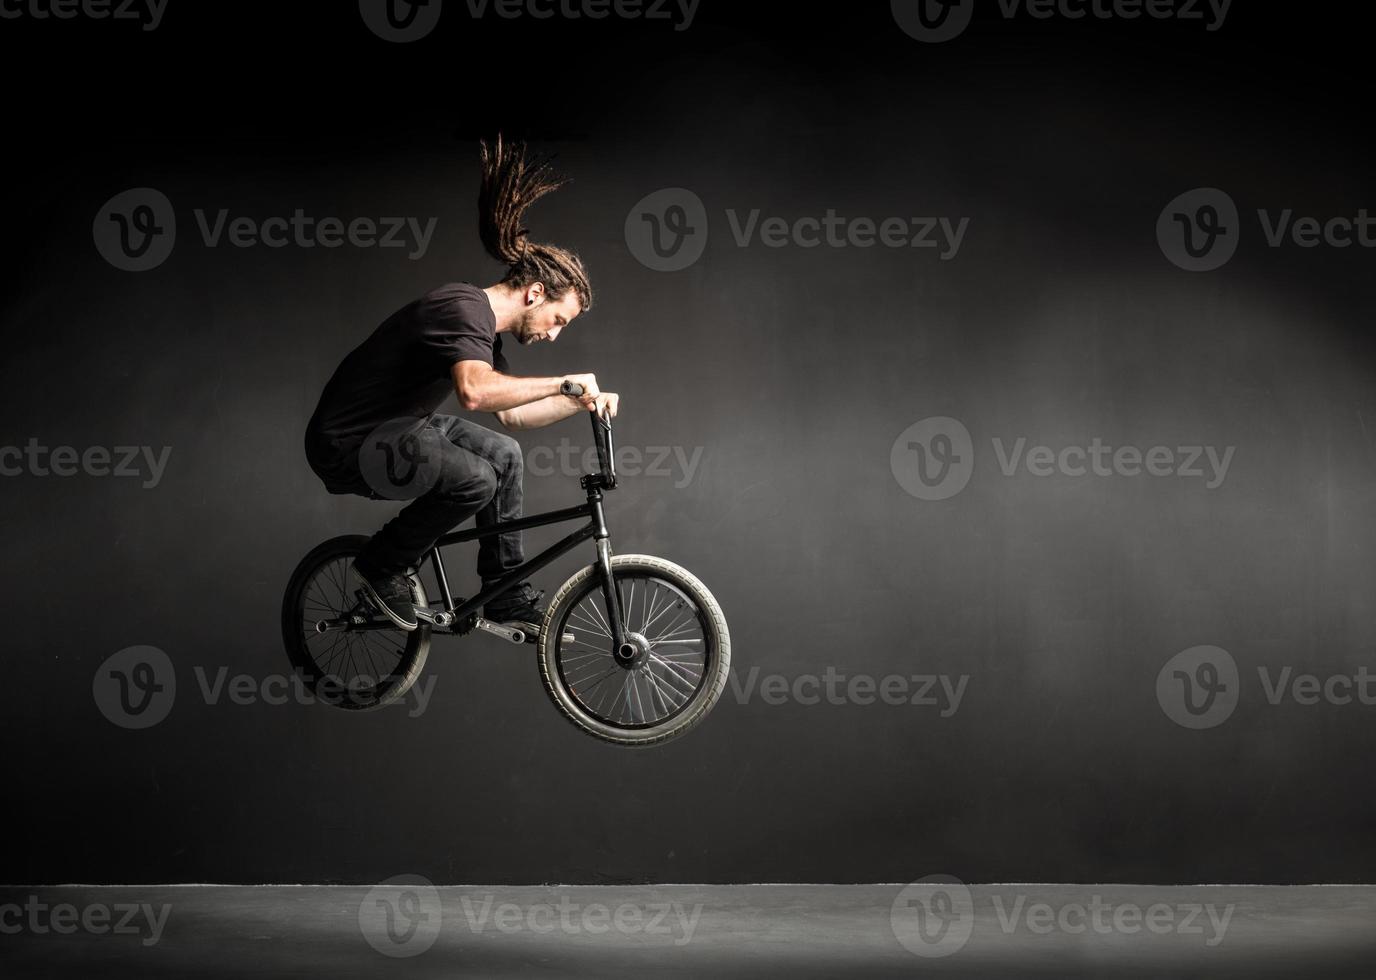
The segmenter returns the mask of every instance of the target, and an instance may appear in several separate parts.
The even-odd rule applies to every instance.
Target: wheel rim
[[[623,611],[623,630],[642,638],[648,650],[633,667],[625,667],[616,661],[599,578],[592,576],[562,613],[556,635],[555,667],[562,686],[578,709],[599,723],[622,729],[646,729],[667,723],[687,709],[703,690],[716,654],[705,613],[689,595],[672,583],[651,573],[616,573],[615,582]]]
[[[399,629],[358,631],[342,630],[320,633],[316,627],[317,622],[344,618],[359,607],[360,600],[350,580],[352,555],[328,560],[318,567],[302,589],[298,607],[298,635],[311,678],[316,683],[327,678],[341,689],[338,693],[366,699],[375,695],[391,681],[405,658],[409,634]]]

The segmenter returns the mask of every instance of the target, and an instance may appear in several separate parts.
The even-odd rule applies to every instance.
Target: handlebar
[[[602,485],[607,489],[614,489],[617,483],[611,433],[611,422],[609,418],[604,418],[594,410],[590,410],[596,447],[602,479]],[[584,393],[584,385],[564,379],[560,386],[560,394],[578,397]]]
[[[577,397],[584,393],[584,386],[579,383],[566,380],[562,380],[559,390],[561,394]],[[595,410],[590,410],[593,414],[596,421],[600,422],[604,426],[609,429],[611,424],[609,418],[604,418]]]

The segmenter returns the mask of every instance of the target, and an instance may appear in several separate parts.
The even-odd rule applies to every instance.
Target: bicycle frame
[[[613,489],[617,486],[610,422],[590,411],[601,472],[582,476],[579,483],[587,492],[587,502],[578,506],[494,524],[449,532],[441,537],[425,556],[430,561],[440,589],[445,613],[446,629],[451,632],[488,602],[590,538],[596,541],[598,571],[615,651],[621,652],[626,642],[622,624],[624,614],[611,571],[611,547],[602,507],[602,491]],[[441,551],[443,547],[510,532],[580,519],[588,518],[585,525],[510,571],[469,599],[456,603],[449,586]]]

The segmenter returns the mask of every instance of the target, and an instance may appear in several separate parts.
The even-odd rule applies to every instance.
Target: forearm
[[[526,429],[543,427],[570,417],[584,409],[577,399],[560,394],[556,394],[510,410],[508,416],[511,428]]]
[[[461,403],[463,408],[470,411],[496,412],[511,409],[552,398],[568,401],[576,408],[578,403],[573,399],[558,394],[562,378],[520,377],[505,375],[495,371],[490,371],[481,376],[476,382],[461,393]]]

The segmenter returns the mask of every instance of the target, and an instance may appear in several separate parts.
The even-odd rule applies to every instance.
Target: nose
[[[563,326],[559,327],[554,327],[548,331],[547,336],[550,341],[554,341],[558,336]]]

